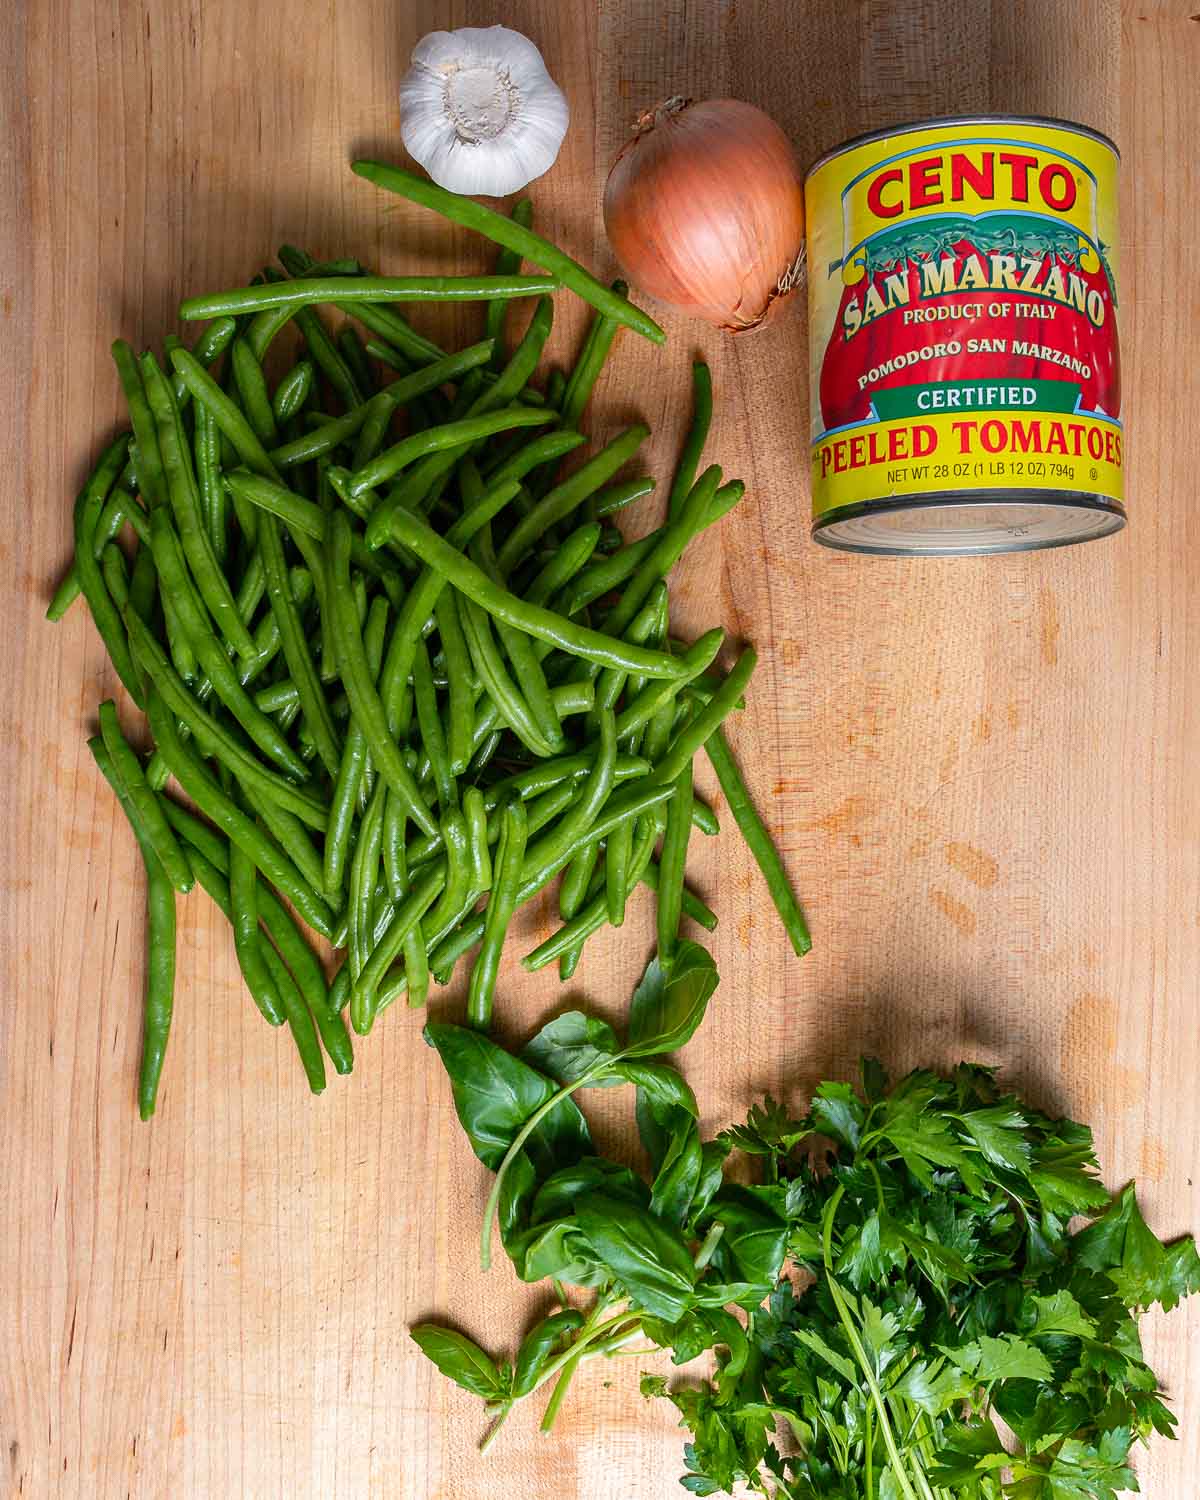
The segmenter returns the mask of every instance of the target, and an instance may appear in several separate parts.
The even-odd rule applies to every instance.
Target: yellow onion
[[[676,309],[736,333],[758,327],[797,284],[802,267],[804,222],[802,176],[791,143],[772,119],[754,106],[731,99],[694,102],[675,97],[642,115],[610,171],[604,194],[604,220],[611,246],[630,283]]]

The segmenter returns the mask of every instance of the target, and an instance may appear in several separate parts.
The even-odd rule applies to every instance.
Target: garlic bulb
[[[527,37],[500,25],[429,33],[414,49],[411,69],[400,85],[403,144],[439,186],[458,193],[503,196],[518,190],[552,166],[568,126],[569,110],[565,96],[549,76],[538,48]]]

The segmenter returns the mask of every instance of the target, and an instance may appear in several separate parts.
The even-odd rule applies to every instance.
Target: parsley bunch
[[[1200,1263],[1190,1236],[1164,1246],[1144,1224],[1131,1186],[1112,1201],[1098,1180],[1090,1130],[1074,1121],[1049,1119],[998,1087],[991,1070],[964,1063],[947,1079],[918,1070],[891,1088],[879,1064],[864,1062],[859,1090],[839,1082],[821,1085],[804,1120],[793,1121],[770,1100],[721,1140],[761,1159],[764,1183],[752,1191],[789,1224],[788,1244],[794,1271],[749,1318],[746,1352],[735,1359],[718,1350],[715,1382],[670,1392],[661,1376],[643,1378],[646,1395],[669,1395],[692,1432],[683,1487],[697,1495],[715,1495],[741,1481],[755,1493],[796,1500],[1104,1500],[1137,1485],[1126,1460],[1134,1441],[1175,1427],[1138,1343],[1137,1312],[1156,1302],[1168,1309],[1200,1286]],[[1068,1229],[1073,1215],[1104,1213],[1076,1234]],[[836,1148],[815,1156],[819,1136]]]

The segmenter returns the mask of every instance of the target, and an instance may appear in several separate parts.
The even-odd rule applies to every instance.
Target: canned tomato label
[[[876,553],[979,553],[1055,546],[1110,534],[1124,526],[1120,365],[1117,322],[1117,150],[1109,140],[1083,127],[1050,120],[980,117],[931,122],[859,139],[822,158],[807,176],[814,538],[832,547]]]

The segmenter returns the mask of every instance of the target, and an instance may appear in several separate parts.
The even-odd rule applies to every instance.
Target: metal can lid
[[[1120,150],[1114,141],[1104,133],[1090,126],[1051,116],[1000,114],[983,113],[958,115],[911,121],[859,134],[824,152],[805,171],[805,181],[828,162],[861,145],[917,130],[984,124],[1009,124],[1050,127],[1089,137],[1107,147],[1120,161]]]
[[[884,556],[941,556],[980,555],[1048,549],[1101,538],[1118,532],[1127,524],[1123,506],[1106,498],[1070,492],[995,492],[951,493],[862,502],[823,513],[813,524],[812,539],[833,549]]]

